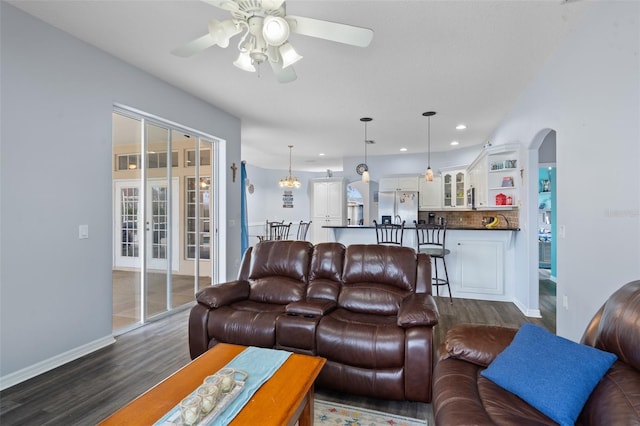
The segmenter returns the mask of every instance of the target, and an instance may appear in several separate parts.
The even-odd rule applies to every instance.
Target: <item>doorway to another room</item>
[[[557,274],[556,269],[557,217],[556,188],[557,181],[556,176],[556,131],[550,131],[544,138],[538,150],[538,188],[537,205],[538,209],[537,228],[539,287],[539,300],[541,311],[555,313],[557,305],[556,278]]]
[[[217,181],[218,143],[216,139],[140,113],[116,107],[112,115],[113,125],[113,253],[112,266],[113,302],[112,330],[114,334],[120,334],[193,302],[196,291],[217,281],[219,266],[217,228],[218,194],[211,182]]]

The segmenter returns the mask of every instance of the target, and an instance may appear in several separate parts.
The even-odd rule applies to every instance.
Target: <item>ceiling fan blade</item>
[[[270,61],[269,59],[268,63],[269,62],[278,82],[283,83],[288,83],[296,80],[297,76],[292,66],[287,67],[283,69],[281,60],[279,61]]]
[[[200,0],[203,1],[203,2],[227,11],[234,12],[239,10],[239,5],[235,1],[229,0]]]
[[[216,44],[216,40],[209,34],[205,34],[205,35],[194,40],[178,48],[174,49],[171,53],[177,56],[184,57],[189,57],[206,49]]]
[[[370,43],[373,37],[373,31],[370,29],[305,17],[289,15],[285,17],[290,26],[290,31],[299,34],[328,40],[360,47],[367,47]]]
[[[261,4],[264,9],[267,10],[274,10],[280,8],[284,2],[284,0],[262,0]]]

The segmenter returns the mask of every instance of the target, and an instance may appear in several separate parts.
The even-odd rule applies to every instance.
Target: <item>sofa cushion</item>
[[[304,299],[307,288],[307,278],[313,246],[308,241],[263,241],[256,245],[253,251],[249,277],[250,289],[249,300],[265,303],[284,304]]]
[[[591,392],[616,359],[615,355],[553,335],[541,327],[530,323],[524,323],[516,334],[511,344],[502,352],[495,359],[481,374],[505,389],[515,394],[561,425],[573,425]]]
[[[408,291],[414,291],[417,271],[417,264],[416,253],[412,248],[380,245],[351,245],[346,248],[343,280],[345,284],[359,283],[366,282],[384,284]]]
[[[244,345],[272,348],[275,344],[275,325],[277,317],[284,314],[285,305],[265,304],[246,300],[235,304],[210,311],[207,326],[209,336],[216,341]]]
[[[257,244],[253,250],[249,278],[251,280],[275,276],[287,277],[302,282],[306,283],[309,270],[309,265],[313,247],[310,242],[302,241],[264,241]]]
[[[454,358],[448,358],[439,361],[435,366],[433,388],[433,406],[436,425],[474,425],[483,426],[510,425],[527,426],[552,425],[552,421],[523,400],[480,375],[484,367],[479,365]]]
[[[393,286],[381,284],[364,282],[366,283],[353,283],[344,285],[338,299],[338,306],[354,312],[382,315],[397,315],[403,299],[410,293],[406,291]]]
[[[322,317],[316,329],[316,346],[318,355],[340,363],[362,368],[377,369],[386,369],[403,366],[405,361],[405,331],[396,325],[396,317],[390,316],[356,313],[343,309],[337,309],[326,316]]]

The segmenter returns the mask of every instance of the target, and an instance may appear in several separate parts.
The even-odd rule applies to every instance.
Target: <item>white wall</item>
[[[111,281],[112,235],[111,163],[112,159],[111,118],[113,103],[121,103],[221,138],[226,140],[227,163],[240,165],[240,120],[38,20],[1,1],[1,117],[0,180],[1,184],[0,307],[0,374],[2,387],[40,369],[46,369],[111,342],[112,285]],[[227,180],[226,216],[237,224],[227,229],[227,276],[235,277],[240,255],[240,179],[231,184],[230,169],[226,166]],[[89,224],[89,239],[78,240],[79,224]]]
[[[557,209],[558,227],[565,227],[566,238],[559,236],[557,247],[557,291],[558,295],[557,334],[576,340],[580,338],[588,321],[610,294],[625,283],[640,278],[640,179],[637,174],[640,161],[639,103],[640,99],[640,3],[635,1],[597,2],[569,38],[552,57],[491,138],[495,144],[518,141],[528,148],[536,148],[529,154],[537,156],[537,147],[550,128],[556,131],[557,167]],[[535,232],[534,192],[525,208],[526,224],[518,239],[519,257],[531,253],[527,263],[519,263],[519,280],[526,283],[538,278],[531,266],[534,262]],[[525,172],[525,179],[536,176],[532,168],[536,158]],[[528,294],[518,294],[525,304],[532,295],[533,282]],[[568,300],[568,310],[561,307],[564,294]]]

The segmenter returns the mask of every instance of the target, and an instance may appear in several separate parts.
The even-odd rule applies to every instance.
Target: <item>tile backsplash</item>
[[[499,229],[511,228],[512,229],[519,228],[519,212],[516,208],[512,210],[479,210],[451,211],[440,211],[432,212],[438,217],[444,217],[449,226],[457,228],[479,228],[483,227],[482,218],[490,216],[498,216],[500,220]],[[418,219],[428,221],[428,216],[429,212],[423,211],[419,211]]]

